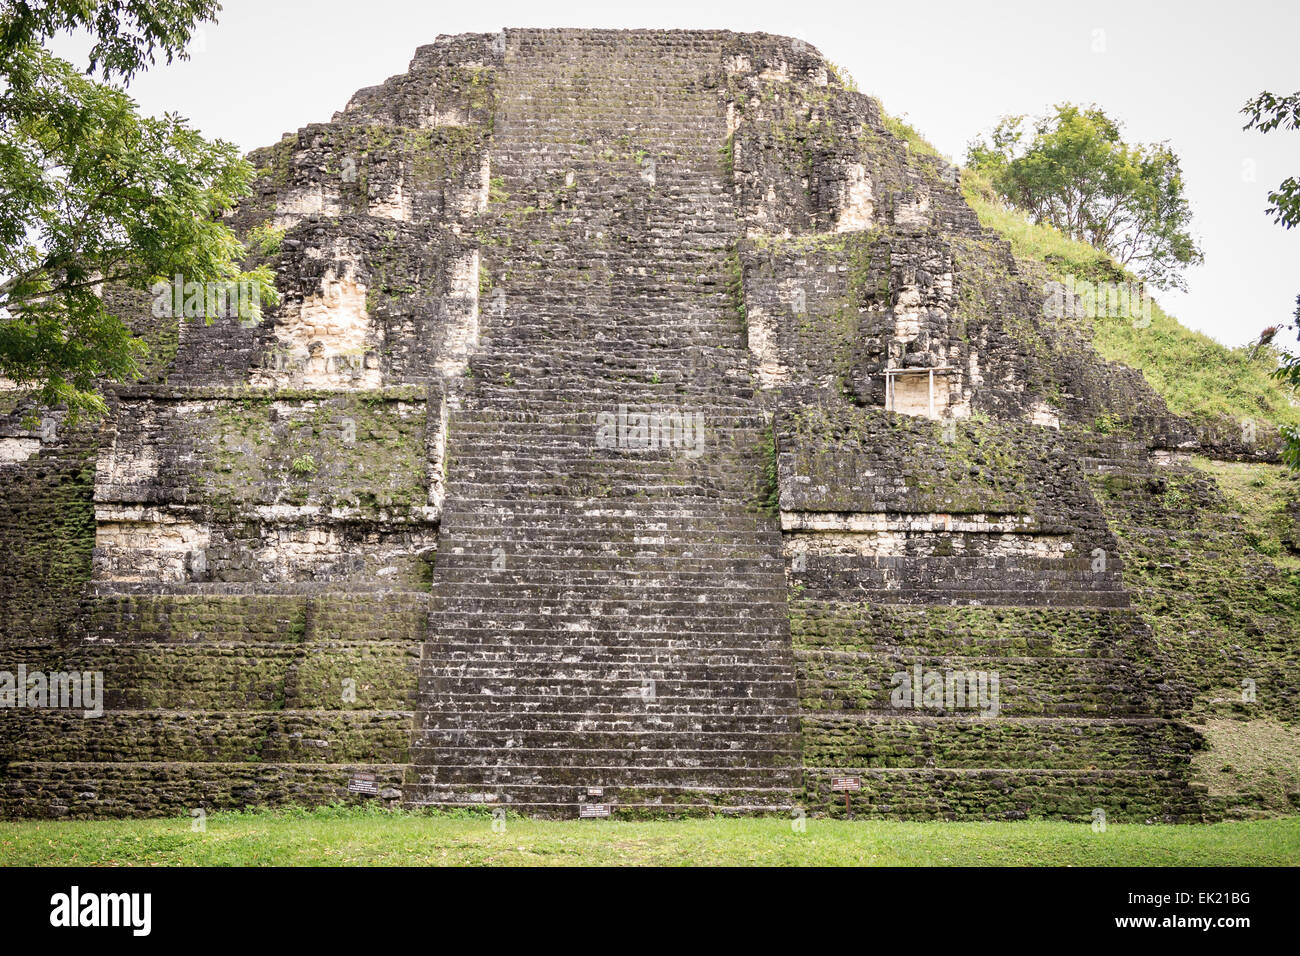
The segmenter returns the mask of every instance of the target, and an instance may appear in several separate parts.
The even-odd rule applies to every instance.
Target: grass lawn
[[[543,821],[510,817],[503,832],[494,832],[490,816],[474,814],[433,814],[326,808],[319,810],[211,814],[204,832],[192,832],[189,818],[138,821],[0,822],[0,865],[622,865],[1194,865],[1300,865],[1300,817],[1186,826],[1110,825],[1104,833],[1094,833],[1089,825],[1051,822],[965,823],[807,820],[805,833],[793,832],[791,821],[777,818],[699,819],[676,821]]]

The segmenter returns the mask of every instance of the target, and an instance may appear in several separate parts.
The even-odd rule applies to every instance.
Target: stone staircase
[[[726,133],[715,95],[699,86],[699,44],[667,42],[664,35],[510,32],[496,118],[489,231],[497,243],[483,252],[482,344],[449,422],[448,476],[407,799],[413,805],[496,806],[546,815],[577,815],[580,802],[608,803],[615,814],[779,811],[791,807],[800,779],[800,743],[778,524],[756,505],[766,429],[750,387],[749,355],[726,285],[726,261],[736,224],[717,158]],[[620,442],[619,412],[686,416],[690,427],[655,449]]]

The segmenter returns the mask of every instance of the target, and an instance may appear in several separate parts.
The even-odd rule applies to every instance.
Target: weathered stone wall
[[[493,81],[490,69],[445,70],[430,62],[425,88],[446,88],[443,108],[423,116],[394,114],[395,99],[367,90],[331,123],[314,125],[251,157],[260,168],[253,195],[229,219],[251,242],[250,264],[271,264],[281,300],[261,323],[183,318],[151,294],[109,293],[151,347],[141,383],[111,392],[112,415],[99,434],[52,441],[22,427],[20,407],[0,422],[4,453],[4,565],[0,567],[7,669],[101,671],[106,716],[80,722],[57,710],[0,712],[3,812],[44,815],[157,814],[197,808],[361,799],[346,789],[354,772],[375,772],[382,801],[397,801],[406,764],[444,491],[447,387],[462,374],[478,334],[478,243],[470,225],[485,205]]]
[[[860,777],[854,813],[920,817],[1188,819],[1215,812],[1187,769],[1201,738],[1184,720],[1202,687],[1181,678],[1201,644],[1169,629],[1181,559],[1167,532],[1192,534],[1214,491],[1164,464],[1197,448],[1228,458],[1258,454],[1173,417],[1136,371],[1102,361],[1076,326],[1043,310],[1043,275],[977,224],[951,167],[892,136],[877,102],[846,88],[814,48],[790,38],[720,32],[513,30],[440,39],[418,50],[407,73],[356,94],[343,111],[251,155],[260,176],[230,221],[274,273],[282,301],[259,323],[170,319],[146,296],[111,293],[152,348],[140,383],[110,390],[112,414],[99,430],[24,422],[21,405],[0,406],[0,642],[7,664],[104,672],[106,714],[92,720],[61,710],[0,710],[0,811],[8,815],[121,815],[368,798],[347,790],[354,774],[373,773],[380,801],[573,815],[579,803],[610,803],[616,813],[845,811],[833,777]],[[1268,599],[1239,655],[1270,689],[1270,714],[1294,711],[1295,660],[1263,649],[1268,626],[1287,617],[1280,572],[1260,564]],[[981,712],[955,700],[897,702],[900,673],[996,677],[998,698]],[[1215,585],[1247,602],[1234,564],[1194,602],[1216,609]],[[1186,621],[1219,634],[1237,618],[1192,609]],[[1217,524],[1211,550],[1240,544]],[[1188,491],[1152,494],[1152,480]]]

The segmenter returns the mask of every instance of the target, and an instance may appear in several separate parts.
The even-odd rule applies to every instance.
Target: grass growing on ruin
[[[1156,305],[1152,308],[1152,321],[1148,328],[1137,328],[1131,319],[1101,318],[1093,320],[1093,346],[1106,358],[1142,370],[1146,379],[1174,412],[1197,422],[1223,415],[1238,421],[1251,418],[1279,425],[1300,423],[1300,409],[1291,405],[1284,386],[1268,376],[1277,366],[1276,354],[1265,348],[1253,359],[1246,347],[1229,348],[1210,337],[1187,328]]]
[[[677,821],[542,821],[510,817],[502,833],[493,830],[491,817],[480,813],[431,814],[331,808],[321,810],[210,814],[203,833],[192,832],[190,818],[142,821],[0,822],[0,865],[991,865],[1300,865],[1300,817],[1188,826],[1113,825],[1096,834],[1087,823],[1027,822],[1003,823],[938,823],[807,820],[805,833],[795,832],[790,820],[777,818],[703,819]]]
[[[1207,787],[1210,800],[1218,804],[1223,813],[1233,816],[1296,812],[1300,802],[1300,728],[1265,719],[1245,720],[1221,718],[1210,718],[1196,728],[1206,737],[1208,746],[1193,757],[1193,779]]]
[[[1197,468],[1213,476],[1233,513],[1239,515],[1247,540],[1256,551],[1268,557],[1280,568],[1300,572],[1300,554],[1293,550],[1293,543],[1300,542],[1300,530],[1289,509],[1292,502],[1300,497],[1300,473],[1281,465],[1246,462],[1220,462],[1197,456],[1193,460]]]
[[[1126,316],[1091,319],[1091,343],[1103,357],[1141,370],[1153,389],[1164,398],[1172,412],[1200,422],[1224,416],[1235,419],[1256,418],[1278,425],[1300,423],[1300,409],[1290,404],[1290,393],[1269,374],[1277,365],[1277,354],[1265,348],[1253,357],[1246,347],[1230,348],[1207,335],[1188,329],[1154,303],[1149,325]],[[1100,282],[1125,282],[1134,280],[1107,255],[1085,243],[1073,240],[1049,225],[1030,222],[1023,214],[999,201],[985,177],[970,170],[962,170],[962,192],[983,225],[1008,241],[1017,257],[1041,263],[1053,275]],[[1257,323],[1261,328],[1268,323],[1262,316]]]
[[[1216,340],[1182,325],[1154,304],[1150,322],[1135,324],[1130,317],[1098,318],[1089,322],[1091,343],[1103,357],[1141,370],[1152,388],[1165,400],[1171,411],[1195,421],[1255,418],[1277,425],[1300,424],[1300,406],[1291,403],[1297,396],[1269,375],[1278,366],[1277,354],[1267,348],[1252,356],[1246,347],[1229,348]],[[1041,264],[1051,275],[1100,282],[1125,282],[1134,280],[1111,257],[1087,243],[1073,240],[1050,225],[1030,222],[1023,213],[999,200],[987,178],[972,169],[961,170],[961,191],[983,225],[1010,243],[1014,256]],[[885,114],[886,127],[918,154],[941,155],[911,124]],[[1270,322],[1262,315],[1255,323],[1261,329]]]

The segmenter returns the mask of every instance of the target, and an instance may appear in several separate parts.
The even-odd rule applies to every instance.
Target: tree
[[[120,381],[134,378],[146,346],[100,296],[105,285],[146,291],[159,281],[229,285],[253,290],[238,301],[240,318],[254,321],[276,297],[269,268],[242,271],[246,250],[220,217],[249,187],[254,171],[230,143],[206,141],[179,116],[143,117],[123,89],[85,77],[68,64],[31,43],[4,48],[0,88],[0,375],[30,391],[39,406],[65,405],[74,416],[105,410],[96,386],[103,379]],[[102,39],[104,69],[128,71],[151,58],[153,45]],[[148,8],[146,4],[65,3],[54,6],[100,14],[106,8]],[[17,28],[5,21],[0,37],[42,35],[42,22]],[[168,44],[186,32],[171,20],[159,49],[176,53]],[[205,307],[203,314],[210,321],[218,316]]]
[[[96,40],[89,54],[89,73],[102,70],[104,78],[116,76],[127,82],[138,72],[155,62],[155,51],[163,54],[167,62],[186,57],[185,49],[198,22],[213,22],[222,5],[214,0],[163,0],[157,3],[138,0],[54,0],[38,3],[13,0],[0,7],[0,72],[8,73],[8,58],[20,50],[37,45],[60,31],[88,30]]]
[[[1249,117],[1244,130],[1256,129],[1267,134],[1279,128],[1292,131],[1300,129],[1300,91],[1286,96],[1263,92],[1246,103],[1241,111]],[[1289,177],[1267,196],[1270,203],[1265,212],[1274,217],[1274,221],[1289,230],[1300,223],[1300,181],[1295,177]],[[1293,387],[1300,388],[1300,355],[1285,355],[1274,376]],[[1286,427],[1282,431],[1288,443],[1283,458],[1293,468],[1300,469],[1300,428]],[[1296,330],[1300,334],[1300,296],[1297,297],[1293,319]]]
[[[986,175],[1000,198],[1024,211],[1033,221],[1050,224],[1071,238],[1091,244],[1160,288],[1186,288],[1180,271],[1204,258],[1190,231],[1191,216],[1178,157],[1165,144],[1129,145],[1121,139],[1121,126],[1098,108],[1063,104],[1032,122],[1032,134],[1025,129],[1025,116],[1005,117],[986,141],[979,139],[968,146],[967,166]]]

